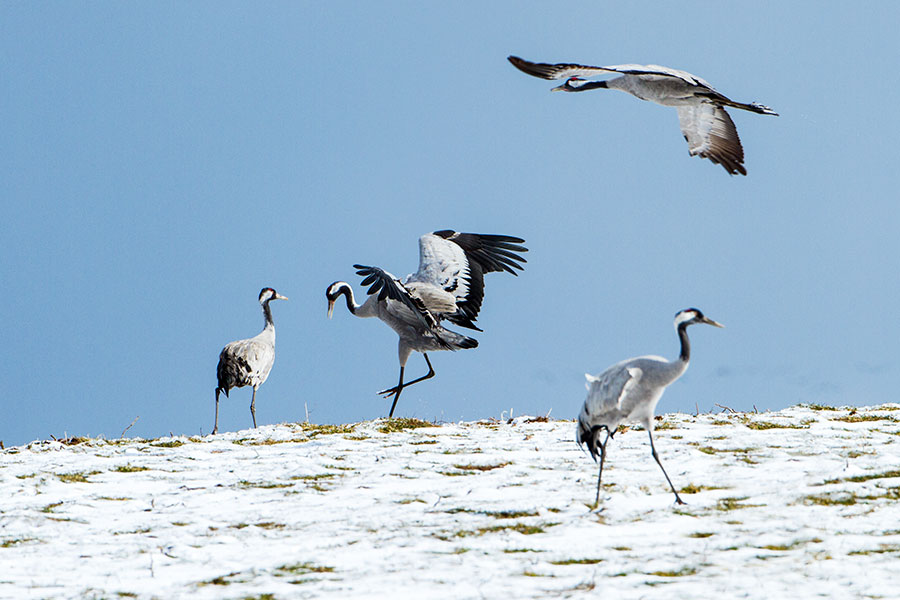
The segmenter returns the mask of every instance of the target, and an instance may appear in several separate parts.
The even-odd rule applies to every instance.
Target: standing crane
[[[757,103],[742,103],[734,101],[719,93],[706,81],[687,72],[657,65],[640,65],[630,64],[599,67],[562,63],[558,64],[534,63],[509,55],[508,60],[518,69],[530,75],[548,80],[565,79],[565,83],[550,91],[581,92],[594,89],[614,89],[623,91],[640,99],[666,106],[676,107],[682,133],[689,146],[690,155],[708,159],[722,166],[730,175],[739,174],[746,175],[743,150],[736,128],[725,108],[730,107],[762,114],[778,116],[770,107]],[[598,81],[588,81],[582,78],[610,74],[619,73],[620,77]]]
[[[419,269],[402,280],[377,267],[354,265],[357,274],[364,277],[361,285],[368,286],[368,299],[361,306],[356,303],[351,286],[343,281],[336,281],[327,288],[328,318],[332,317],[334,305],[339,296],[345,295],[348,310],[355,316],[363,318],[378,317],[398,334],[400,372],[398,386],[378,392],[385,397],[394,396],[389,415],[391,419],[402,389],[434,376],[435,372],[428,356],[429,351],[470,349],[478,346],[477,340],[447,329],[440,323],[445,320],[466,328],[481,331],[475,324],[484,296],[484,273],[504,271],[516,275],[526,260],[515,252],[527,252],[521,238],[502,235],[459,233],[449,229],[422,235],[419,240]],[[428,373],[404,384],[404,373],[406,362],[413,351],[422,352],[428,367]]]
[[[250,410],[253,422],[253,428],[257,427],[255,416],[255,395],[257,390],[266,380],[272,368],[275,357],[275,328],[269,304],[273,300],[288,300],[288,298],[279,294],[273,288],[262,288],[258,298],[264,314],[265,322],[264,330],[255,337],[231,342],[224,347],[220,354],[217,370],[217,379],[218,383],[215,393],[216,406],[215,413],[215,424],[212,433],[216,434],[218,430],[218,417],[219,395],[221,391],[228,397],[230,389],[251,385],[253,389]]]
[[[661,463],[653,443],[653,420],[655,408],[665,389],[680,377],[687,369],[690,358],[690,344],[686,327],[700,323],[722,328],[723,325],[706,317],[697,308],[688,308],[677,313],[674,322],[682,346],[678,359],[670,361],[658,356],[645,356],[629,359],[613,365],[597,376],[586,374],[588,394],[578,419],[576,439],[579,445],[586,444],[595,463],[599,452],[600,459],[595,506],[599,504],[602,473],[608,440],[612,438],[620,424],[626,422],[638,422],[647,430],[650,440],[651,454],[661,469],[674,494],[678,504],[684,504]],[[606,436],[601,444],[599,438],[604,429]]]

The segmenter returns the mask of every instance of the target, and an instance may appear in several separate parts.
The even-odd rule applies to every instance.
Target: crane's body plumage
[[[723,166],[728,173],[746,175],[743,150],[736,128],[724,107],[731,107],[758,113],[778,116],[770,107],[757,103],[743,103],[734,101],[717,91],[706,81],[687,72],[657,65],[641,65],[631,64],[597,67],[567,63],[553,64],[530,62],[511,55],[508,60],[520,70],[530,75],[548,80],[567,79],[564,84],[553,89],[557,91],[577,92],[603,88],[623,91],[640,99],[677,108],[680,127],[689,147],[690,155],[708,159]],[[582,78],[601,76],[620,73],[620,77],[599,81],[588,81]]]
[[[644,356],[623,361],[609,368],[598,376],[586,375],[588,395],[579,418],[580,430],[589,432],[596,424],[604,425],[614,432],[620,424],[637,423],[651,428],[655,408],[665,388],[677,379],[687,369],[687,363],[680,361],[669,361],[659,356]]]
[[[354,265],[358,274],[364,277],[361,285],[369,287],[367,300],[361,305],[356,304],[351,286],[342,280],[334,283],[326,290],[329,317],[338,297],[344,294],[349,312],[361,318],[379,318],[398,334],[398,355],[400,366],[400,380],[397,386],[379,393],[394,396],[390,417],[403,388],[435,375],[426,352],[477,348],[478,341],[446,328],[441,323],[445,321],[481,332],[475,324],[483,299],[483,275],[488,272],[505,271],[515,274],[526,260],[515,253],[528,251],[520,244],[525,240],[509,236],[462,233],[444,230],[423,235],[419,240],[419,269],[402,280],[377,267]],[[403,383],[403,371],[412,351],[422,352],[429,367],[429,373],[411,382]]]
[[[672,361],[659,356],[645,356],[624,360],[610,367],[597,376],[586,374],[588,394],[578,418],[576,429],[576,440],[579,445],[586,444],[591,455],[596,460],[600,456],[600,467],[595,504],[599,502],[600,485],[607,444],[622,423],[640,423],[647,431],[650,439],[652,455],[660,467],[674,494],[678,503],[683,503],[660,462],[654,446],[653,437],[654,411],[666,388],[679,378],[687,369],[690,358],[690,343],[686,328],[692,324],[703,323],[719,327],[723,325],[705,317],[698,309],[681,310],[675,317],[675,324],[681,345],[679,357]],[[599,438],[605,429],[606,436],[603,442]]]
[[[212,434],[218,433],[218,407],[220,391],[228,398],[230,389],[249,386],[253,388],[251,403],[251,412],[254,428],[256,427],[255,410],[255,394],[258,389],[267,379],[273,366],[275,357],[275,328],[269,305],[270,301],[276,299],[288,300],[270,288],[265,288],[260,292],[259,301],[263,310],[265,325],[262,331],[252,338],[234,341],[226,345],[220,353],[217,369],[217,387],[215,391],[216,407],[215,422]]]

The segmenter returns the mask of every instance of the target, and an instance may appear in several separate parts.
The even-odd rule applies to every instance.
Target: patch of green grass
[[[97,498],[98,500],[113,501],[128,501],[132,499],[129,497],[117,497],[101,496]]]
[[[352,435],[346,435],[345,434],[344,439],[351,441],[363,441],[369,439],[369,436],[368,436],[364,434],[354,434]]]
[[[567,559],[555,561],[550,561],[550,564],[555,565],[588,565],[597,564],[603,561],[603,559],[597,558],[583,558],[581,559]]]
[[[238,486],[244,488],[251,488],[272,489],[292,487],[294,485],[290,483],[257,482],[253,482],[245,480],[238,481]]]
[[[830,420],[851,423],[867,422],[885,420],[894,421],[893,417],[886,415],[885,416],[866,414],[864,415],[851,413],[851,414],[844,416],[831,418]]]
[[[699,485],[693,484],[689,484],[682,487],[679,491],[680,493],[689,494],[695,494],[704,491],[728,489],[720,486]]]
[[[471,464],[467,465],[459,464],[454,464],[453,467],[460,470],[465,471],[478,471],[482,472],[504,467],[513,463],[509,462],[503,462],[498,464],[490,465],[477,465]]]
[[[209,586],[207,585],[226,586],[239,582],[241,581],[232,581],[231,578],[235,578],[236,576],[240,575],[240,572],[233,572],[228,574],[215,577],[209,580],[198,583],[198,586]]]
[[[492,517],[496,519],[506,519],[528,517],[538,516],[540,514],[536,511],[514,511],[510,510],[504,511],[490,511],[476,510],[465,508],[454,508],[446,511],[449,514],[465,513],[478,514]]]
[[[459,476],[468,476],[475,475],[477,472],[469,471],[439,471],[438,473],[442,475],[450,477]]]
[[[895,478],[900,477],[900,469],[893,470],[887,471],[881,473],[865,474],[841,478],[830,479],[823,482],[823,484],[829,484],[845,482],[863,482],[875,479],[888,478]]]
[[[386,434],[419,428],[430,427],[436,427],[436,425],[419,419],[411,418],[398,418],[394,419],[385,419],[381,426],[378,427],[378,431]]]
[[[709,446],[704,446],[696,448],[701,452],[712,455],[719,453],[748,453],[756,450],[757,449],[752,447],[744,448],[724,449],[716,448]]]
[[[120,465],[111,470],[115,472],[127,473],[147,471],[150,470],[148,467],[140,466],[135,466],[130,464],[124,465]]]
[[[171,523],[173,526],[182,527],[190,525],[187,522],[175,521]]]
[[[530,577],[553,577],[553,575],[545,574],[541,574],[528,570],[523,571],[523,576]]]
[[[61,501],[53,503],[52,503],[45,506],[41,509],[41,512],[46,513],[50,513],[54,512],[54,509],[62,505],[64,503]]]
[[[841,410],[837,407],[828,405],[818,404],[809,404],[808,407],[809,409],[819,411],[834,411]]]
[[[56,440],[64,445],[69,446],[78,445],[90,441],[90,438],[82,436],[71,436],[73,437],[64,438]]]
[[[654,424],[654,431],[661,431],[668,430],[677,429],[677,425],[673,422],[667,421],[661,421],[663,422],[658,422]]]
[[[165,448],[175,448],[183,446],[184,442],[180,440],[172,440],[164,442],[156,442],[149,444],[154,447]]]
[[[263,529],[269,530],[282,529],[286,527],[284,524],[272,522],[260,522],[253,525]]]
[[[746,508],[763,506],[759,504],[745,504],[741,502],[747,499],[747,497],[728,497],[717,500],[716,509],[722,511],[728,511]]]
[[[0,542],[0,548],[8,548],[20,545],[29,542],[36,541],[35,538],[22,537],[24,538],[8,538]]]
[[[100,471],[94,470],[95,471],[83,472],[76,472],[64,474],[55,474],[61,481],[67,483],[88,483],[88,477],[100,473]]]
[[[416,441],[410,442],[410,445],[421,445],[432,444],[436,444],[439,442],[436,440],[419,440],[421,441]]]
[[[334,473],[320,473],[322,474],[308,475],[299,475],[290,477],[291,480],[312,481],[317,481],[325,479],[329,479],[338,475]]]
[[[341,434],[350,434],[354,432],[355,425],[349,424],[336,425],[328,424],[320,424],[300,423],[300,427],[308,436]]]
[[[697,573],[697,569],[692,567],[685,567],[676,571],[655,571],[646,574],[659,577],[675,577],[688,576],[693,575]]]
[[[693,538],[708,538],[714,535],[714,533],[710,532],[696,532],[689,534],[688,537]]]
[[[785,429],[808,429],[810,425],[796,424],[785,424],[772,422],[758,421],[751,421],[744,424],[749,428],[753,430]]]
[[[612,550],[619,551],[625,551],[623,552],[631,551],[631,548],[626,546],[617,546],[612,548],[614,549]]]
[[[233,442],[233,443],[244,446],[267,446],[290,443],[305,443],[311,440],[308,438],[270,439],[272,438],[257,440],[250,438],[242,438]]]
[[[414,503],[419,503],[428,504],[425,500],[418,498],[409,498],[405,499],[402,499],[394,502],[403,505]]]
[[[135,598],[139,596],[135,593],[129,592],[116,592],[116,595],[120,597],[127,598]]]
[[[848,555],[868,555],[873,554],[896,553],[900,553],[900,545],[892,544],[881,544],[878,549],[856,550],[848,552]]]
[[[473,536],[478,536],[505,531],[513,531],[525,535],[531,535],[545,532],[545,528],[547,528],[559,525],[559,523],[542,523],[538,525],[532,525],[520,523],[505,525],[498,525],[479,528],[473,531],[469,530],[461,530],[455,533],[453,537],[461,538]]]
[[[538,511],[518,511],[508,510],[506,511],[482,511],[479,513],[498,519],[506,519],[538,516]]]
[[[240,600],[277,600],[276,596],[271,593],[263,593],[263,594],[252,596],[243,596]]]
[[[856,495],[851,493],[852,494],[836,495],[830,495],[826,494],[816,495],[809,495],[803,498],[803,503],[809,505],[828,506],[832,506],[836,505],[841,506],[848,506],[857,504],[857,499]]]
[[[330,573],[335,571],[334,567],[319,565],[309,562],[303,562],[283,565],[275,569],[274,575],[278,577],[283,577],[305,575],[313,573]]]
[[[37,477],[40,474],[36,472],[35,473],[23,475],[16,475],[17,480],[18,479],[25,479]]]
[[[503,549],[503,553],[509,554],[520,553],[527,553],[532,552],[537,553],[544,552],[543,550],[539,550],[527,548],[515,548],[511,549]]]

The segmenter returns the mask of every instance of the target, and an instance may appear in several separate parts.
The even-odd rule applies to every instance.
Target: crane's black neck
[[[607,81],[603,80],[604,81],[588,81],[579,86],[573,86],[567,81],[565,85],[566,91],[578,92],[602,88],[608,88]]]
[[[355,301],[352,295],[352,289],[347,285],[342,285],[338,291],[338,295],[344,295],[346,301],[347,307],[350,312],[355,315],[357,308]]]
[[[683,363],[688,363],[690,359],[690,344],[687,332],[688,323],[680,323],[677,329],[681,345],[681,348],[679,358]]]
[[[265,319],[266,327],[274,327],[274,324],[269,304],[271,299],[267,299],[269,300],[264,301],[262,305]]]

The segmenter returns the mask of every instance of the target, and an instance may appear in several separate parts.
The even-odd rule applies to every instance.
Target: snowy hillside
[[[900,405],[838,410],[805,406],[765,414],[666,415],[658,422],[657,447],[664,465],[688,504],[678,507],[649,451],[646,432],[635,429],[620,432],[611,444],[600,511],[590,512],[596,478],[596,464],[574,444],[574,422],[527,418],[404,428],[424,423],[380,420],[341,427],[289,424],[206,437],[38,442],[0,452],[0,597],[5,598],[444,598],[543,598],[572,597],[728,599],[737,598],[896,598],[900,587]]]

